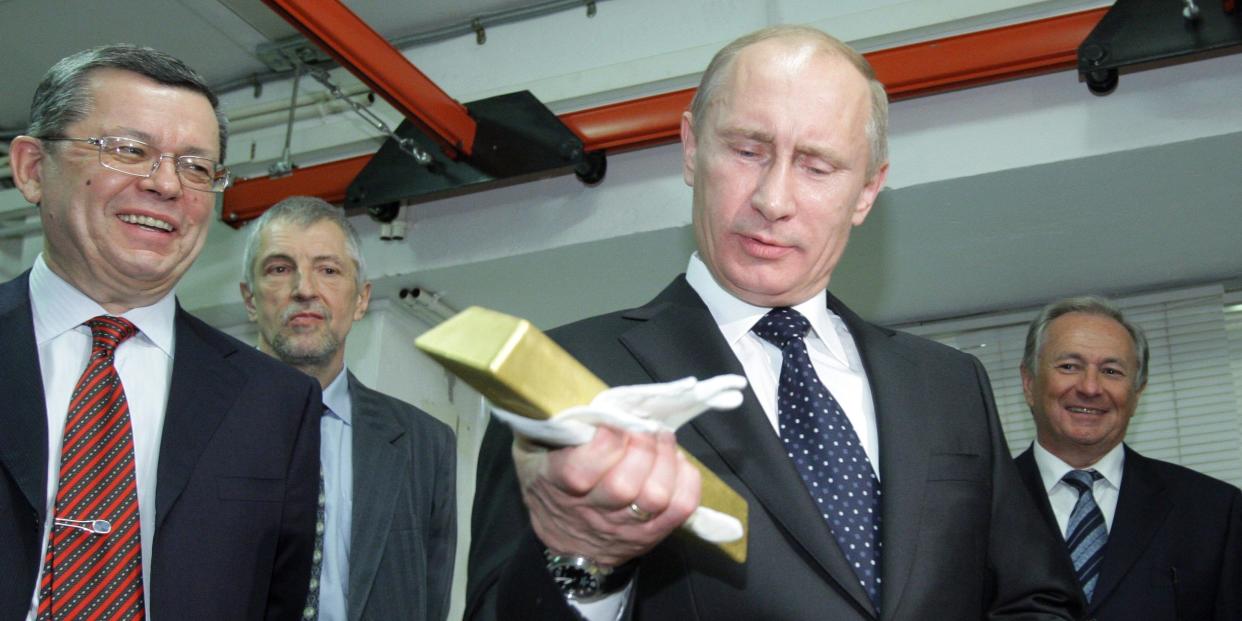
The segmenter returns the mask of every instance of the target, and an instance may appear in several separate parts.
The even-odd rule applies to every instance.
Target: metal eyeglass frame
[[[224,192],[232,182],[231,171],[225,166],[209,158],[160,152],[148,143],[136,139],[118,136],[76,138],[59,136],[40,138],[39,140],[52,142],[63,141],[88,143],[96,147],[100,165],[110,170],[135,177],[150,178],[159,168],[164,158],[171,158],[174,162],[174,169],[180,182],[184,187],[198,191],[217,193]],[[104,161],[104,152],[109,141],[122,141],[143,146],[158,154],[154,159],[150,169],[146,174],[111,166]],[[208,188],[198,187],[187,182],[182,173],[185,160],[210,162],[215,170],[224,171],[219,177],[213,175],[213,182]]]

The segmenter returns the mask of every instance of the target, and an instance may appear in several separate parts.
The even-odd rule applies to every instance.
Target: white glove
[[[690,377],[672,382],[614,387],[600,393],[588,405],[569,408],[546,420],[531,419],[491,406],[493,414],[517,434],[538,443],[556,447],[574,446],[587,443],[593,438],[597,425],[604,425],[631,432],[655,433],[661,430],[674,431],[708,409],[721,410],[734,409],[743,402],[742,391],[748,383],[744,376],[727,374],[700,381]],[[700,506],[684,525],[704,540],[715,543],[734,541],[741,538],[744,532],[741,523],[731,516]]]
[[[709,409],[723,410],[737,408],[742,402],[742,390],[748,384],[744,376],[728,374],[701,381],[688,377],[672,382],[614,387],[601,392],[587,405],[569,408],[546,420],[531,419],[491,406],[493,413],[516,433],[538,443],[555,447],[574,446],[587,443],[594,437],[596,425],[605,425],[627,431],[653,433],[663,430],[676,431],[680,426]]]

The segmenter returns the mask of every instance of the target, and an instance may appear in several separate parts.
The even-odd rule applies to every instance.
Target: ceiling
[[[26,128],[29,106],[35,87],[47,69],[59,59],[76,51],[103,44],[125,42],[153,47],[171,53],[199,71],[214,88],[270,71],[257,54],[262,45],[298,36],[295,30],[259,0],[109,0],[105,2],[79,2],[67,0],[0,0],[0,41],[4,41],[6,89],[0,92],[0,136],[7,137]],[[347,0],[343,3],[389,40],[469,23],[475,17],[501,16],[542,7],[550,11],[563,4],[581,10],[581,2],[549,2],[545,0],[442,0],[413,3],[387,0]],[[136,28],[134,24],[158,24],[159,28]]]
[[[1242,87],[1237,57],[1123,78],[1122,89],[1108,98],[1090,98],[1071,72],[895,104],[895,174],[904,176],[882,195],[874,216],[854,236],[849,253],[834,278],[834,289],[865,315],[889,323],[1017,307],[1088,289],[1122,293],[1175,284],[1237,278],[1242,262],[1236,240],[1242,238],[1242,185],[1234,171],[1242,135],[1235,116],[1221,115],[1211,101],[1232,100]],[[592,196],[601,204],[576,198],[589,191],[568,177],[421,207],[407,242],[386,253],[403,257],[376,279],[377,295],[386,298],[415,283],[447,294],[454,305],[486,304],[528,317],[545,327],[647,298],[683,267],[693,239],[686,226],[628,227],[602,240],[478,260],[470,258],[476,249],[444,246],[445,264],[423,265],[443,235],[440,220],[493,217],[489,222],[516,222],[551,237],[568,236],[598,213],[614,211],[610,196],[628,197],[626,186],[653,188],[638,195],[641,199],[683,208],[689,190],[665,193],[664,185],[680,186],[678,148],[670,146],[611,156],[609,178]],[[106,3],[63,0],[0,0],[0,40],[5,41],[7,90],[0,94],[0,130],[23,128],[31,91],[47,67],[65,54],[93,45],[124,40],[168,50],[198,68],[213,85],[225,84],[268,69],[258,61],[258,48],[293,31],[258,0],[110,0]],[[544,3],[508,0],[423,0],[416,9],[398,0],[345,1],[369,24],[382,24],[389,39],[467,21],[470,16]],[[245,321],[235,294],[235,256],[226,231],[216,235],[218,262],[200,261],[201,282],[228,284],[182,288],[183,303],[223,324]],[[1010,133],[1009,118],[1021,119],[1028,133]],[[504,239],[483,239],[479,246],[509,246]],[[363,235],[377,238],[373,223],[362,221]],[[555,219],[572,209],[582,221]],[[134,23],[160,24],[160,28],[134,29]],[[1221,129],[1187,131],[1205,124]],[[942,146],[945,132],[956,137]],[[72,5],[73,20],[62,19]]]

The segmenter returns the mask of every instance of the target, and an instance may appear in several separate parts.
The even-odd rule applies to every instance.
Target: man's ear
[[[32,204],[37,205],[41,202],[42,194],[42,184],[43,166],[47,157],[40,140],[29,136],[21,135],[13,139],[10,146],[10,164],[15,185],[27,201]]]
[[[693,119],[691,111],[685,111],[681,118],[680,133],[683,150],[683,176],[685,183],[689,186],[694,187],[695,159],[697,148],[697,140],[693,126]]]
[[[253,322],[257,322],[257,309],[254,302],[252,291],[245,281],[239,283],[240,292],[247,312],[249,321]]]
[[[1033,407],[1035,402],[1033,390],[1033,383],[1034,379],[1028,371],[1025,365],[1020,365],[1020,373],[1025,401],[1029,407]]]
[[[854,226],[859,226],[865,221],[886,181],[889,164],[885,161],[865,184],[861,191],[852,216],[852,222]]]
[[[372,289],[372,285],[369,281],[364,284],[358,293],[358,302],[354,314],[353,320],[357,321],[363,318],[368,308]]]

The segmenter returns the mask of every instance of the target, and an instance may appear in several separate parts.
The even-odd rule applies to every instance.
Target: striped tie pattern
[[[881,592],[880,560],[881,490],[880,483],[854,428],[838,402],[820,380],[812,365],[804,339],[810,327],[809,321],[795,309],[782,307],[773,309],[752,328],[753,332],[783,350],[778,392],[778,414],[781,440],[844,555],[878,612]]]
[[[1092,490],[1094,481],[1103,477],[1097,471],[1071,470],[1063,476],[1063,481],[1078,491],[1079,497],[1072,511],[1067,528],[1066,541],[1081,586],[1088,602],[1092,600],[1093,593],[1098,579],[1105,545],[1107,541],[1107,530],[1103,515],[1096,502]]]
[[[138,331],[132,323],[120,317],[99,316],[85,323],[92,329],[93,344],[89,362],[73,391],[63,433],[58,486],[39,597],[37,621],[55,621],[85,619],[143,619],[145,614],[142,578],[141,544],[132,431],[125,393],[114,365],[116,347]]]
[[[320,473],[316,524],[310,580],[308,590],[307,600],[303,608],[302,618],[308,621],[318,619],[319,592],[323,561],[324,538],[326,526],[325,517],[326,496],[322,466]]]

